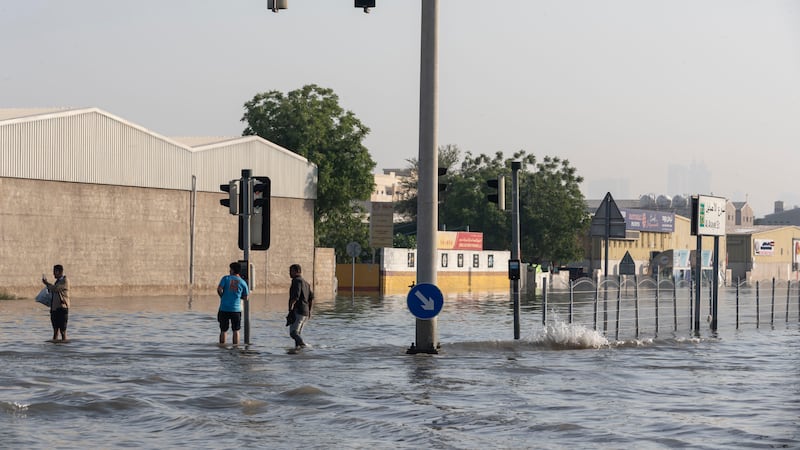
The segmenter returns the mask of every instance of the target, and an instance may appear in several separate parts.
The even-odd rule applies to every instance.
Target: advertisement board
[[[770,256],[774,255],[775,244],[774,240],[768,239],[754,239],[754,255],[759,256]]]
[[[800,270],[800,240],[794,238],[792,242],[793,254],[793,270]]]
[[[620,211],[625,220],[627,230],[634,230],[650,232],[669,233],[674,232],[675,222],[675,213],[621,208]]]
[[[437,249],[450,250],[483,250],[483,233],[479,232],[463,232],[437,231]]]

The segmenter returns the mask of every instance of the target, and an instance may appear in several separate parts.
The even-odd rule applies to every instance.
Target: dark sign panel
[[[634,230],[650,232],[670,233],[674,232],[675,222],[675,217],[674,213],[670,213],[657,211],[649,211],[633,209],[623,209],[619,209],[625,220],[627,230]]]

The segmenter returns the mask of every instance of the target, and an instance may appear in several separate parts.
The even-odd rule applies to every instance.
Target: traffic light
[[[438,192],[442,192],[446,191],[447,187],[447,184],[445,179],[445,182],[438,182]],[[448,169],[446,168],[439,167],[438,170],[438,177],[442,177],[446,175]]]
[[[237,185],[237,180],[231,180],[228,184],[224,184],[220,185],[220,190],[229,194],[229,198],[220,200],[220,204],[229,208],[230,214],[234,215],[238,215],[239,209],[239,199]]]
[[[496,190],[496,194],[488,194],[487,198],[489,201],[497,204],[500,210],[505,210],[505,187],[504,176],[501,175],[494,179],[487,180],[487,185],[491,188]]]
[[[271,182],[269,177],[253,177],[252,211],[251,222],[251,250],[267,250],[270,245],[270,212]]]
[[[288,0],[268,0],[268,9],[276,13],[281,9],[287,9],[288,7]]]
[[[376,0],[355,0],[354,5],[357,8],[363,8],[363,9],[365,13],[369,13],[369,9],[375,7]]]

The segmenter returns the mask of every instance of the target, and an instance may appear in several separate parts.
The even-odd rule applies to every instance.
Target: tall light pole
[[[437,143],[438,111],[438,0],[421,0],[421,41],[420,86],[419,139],[419,158],[417,233],[418,263],[416,284],[426,283],[437,284],[436,238],[438,211],[438,147]],[[429,319],[416,319],[416,344],[415,353],[437,353],[438,346],[437,317]]]

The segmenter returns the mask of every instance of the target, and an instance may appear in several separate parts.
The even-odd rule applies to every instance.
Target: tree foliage
[[[248,124],[242,135],[257,135],[304,157],[318,166],[317,199],[315,203],[315,215],[316,245],[334,247],[338,254],[344,254],[346,243],[368,236],[368,226],[358,218],[358,208],[353,207],[353,200],[368,200],[374,188],[374,179],[372,174],[375,164],[362,142],[370,130],[350,111],[346,111],[340,106],[338,97],[332,90],[311,84],[285,94],[278,91],[271,91],[257,94],[244,105],[245,111],[242,121]]]
[[[484,233],[484,248],[506,250],[511,248],[511,161],[518,161],[522,164],[519,173],[520,223],[520,241],[522,260],[529,262],[566,263],[584,258],[580,238],[586,234],[589,221],[585,211],[585,201],[580,189],[580,184],[583,180],[567,160],[547,156],[538,162],[535,156],[522,151],[516,153],[510,158],[504,158],[502,151],[490,156],[483,154],[476,156],[467,151],[459,166],[460,150],[455,146],[446,146],[444,153],[440,148],[440,167],[444,163],[441,157],[443,153],[452,156],[446,177],[447,188],[440,196],[439,219],[440,229],[478,231]],[[486,180],[495,179],[500,175],[506,176],[506,211],[501,210],[486,199],[490,190]],[[398,205],[398,210],[415,216],[416,196]],[[416,187],[416,160],[409,160],[412,171],[412,179],[406,185]]]

